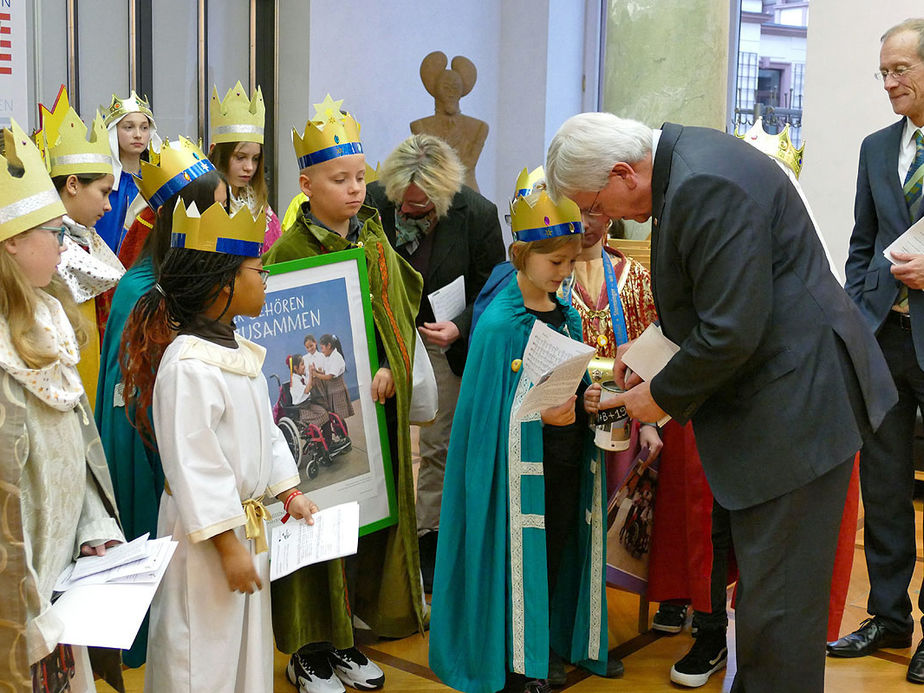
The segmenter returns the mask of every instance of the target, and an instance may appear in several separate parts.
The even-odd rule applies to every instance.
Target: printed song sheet
[[[464,311],[466,305],[465,282],[464,274],[445,286],[429,294],[428,297],[436,322],[451,321]]]
[[[280,524],[272,526],[272,535],[270,561],[270,579],[274,580],[287,575],[304,566],[349,555],[356,554],[359,532],[359,503],[350,502],[322,510],[314,514],[314,525],[309,525],[302,521],[290,521],[285,524]]]
[[[651,324],[646,329],[632,344],[626,351],[622,358],[623,363],[646,382],[650,382],[667,364],[674,355],[679,351],[679,347],[670,340],[664,336],[659,325]],[[665,424],[672,418],[668,415],[657,422],[660,427]]]
[[[899,264],[897,260],[892,257],[892,251],[897,252],[911,254],[924,254],[924,217],[914,224],[887,247],[883,251],[885,258],[894,264]]]
[[[59,642],[66,644],[128,649],[133,642],[177,545],[169,536],[146,544],[156,544],[157,565],[153,575],[141,581],[136,574],[100,584],[82,584],[74,586],[63,593],[52,605],[51,611],[65,626]]]
[[[534,323],[524,354],[523,361],[524,374],[535,385],[526,395],[517,414],[518,418],[523,419],[544,409],[562,404],[569,397],[574,394],[589,363],[595,352],[594,348],[560,334],[539,320]]]

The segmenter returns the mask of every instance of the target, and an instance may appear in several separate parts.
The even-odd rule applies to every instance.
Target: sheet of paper
[[[900,264],[892,256],[892,251],[913,254],[924,254],[924,218],[922,218],[901,235],[887,247],[883,251],[885,258],[894,264]]]
[[[428,297],[436,322],[451,321],[464,311],[466,306],[465,283],[464,274],[443,287],[429,294]]]
[[[149,536],[147,533],[132,541],[109,548],[103,556],[85,556],[77,559],[72,575],[72,579],[77,579],[142,559],[146,556],[146,546]]]
[[[626,351],[622,358],[624,364],[645,381],[649,381],[662,370],[674,355],[679,351],[679,347],[663,335],[659,325],[651,324],[646,329],[632,344]]]
[[[169,546],[172,541],[169,536],[155,540],[150,540],[145,544],[146,553],[144,558],[132,562],[75,579],[72,574],[76,563],[71,563],[60,575],[54,587],[54,591],[63,592],[77,586],[91,584],[102,584],[108,582],[151,582],[155,580],[161,565],[167,561],[172,553]]]
[[[356,554],[359,531],[359,503],[349,502],[319,511],[314,516],[314,525],[308,525],[304,522],[290,520],[285,524],[274,526],[271,534],[270,579],[275,580],[291,573],[304,566],[349,555]]]
[[[546,408],[559,405],[576,392],[579,383],[589,363],[595,352],[594,348],[572,339],[557,332],[540,321],[535,321],[524,353],[523,362],[524,374],[535,386],[527,393],[516,415],[520,419],[526,418]]]
[[[160,564],[155,582],[139,583],[111,583],[78,586],[65,592],[51,607],[51,611],[65,625],[60,641],[65,644],[95,646],[122,649],[130,648],[178,543],[170,540],[168,547],[166,559]]]
[[[557,332],[541,321],[537,320],[534,324],[524,352],[523,361],[524,374],[536,385],[548,377],[553,370],[560,365],[578,356],[588,356],[587,363],[595,352],[594,348]]]

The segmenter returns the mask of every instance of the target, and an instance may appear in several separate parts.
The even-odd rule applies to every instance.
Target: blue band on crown
[[[237,239],[223,238],[218,238],[216,241],[216,247],[214,252],[247,257],[260,257],[262,253],[262,243],[257,241],[249,241]],[[175,232],[171,234],[171,247],[185,249],[187,234],[179,232]]]
[[[581,222],[566,222],[559,224],[537,228],[521,230],[513,233],[515,240],[522,242],[533,242],[559,236],[577,235],[583,233]]]
[[[362,143],[358,142],[349,142],[326,148],[298,157],[298,164],[300,170],[319,163],[344,156],[363,153]]]
[[[201,159],[186,169],[169,180],[153,193],[148,201],[149,205],[156,211],[159,208],[171,197],[183,189],[184,187],[197,178],[215,169],[211,162],[206,159]]]

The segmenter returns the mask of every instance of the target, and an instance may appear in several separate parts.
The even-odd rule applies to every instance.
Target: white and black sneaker
[[[712,674],[726,666],[727,658],[727,647],[725,630],[709,630],[701,629],[690,651],[672,667],[670,673],[671,681],[677,684],[689,687],[700,687],[706,684]]]
[[[345,649],[334,649],[327,652],[328,660],[336,676],[346,685],[359,690],[376,690],[382,688],[385,682],[385,674],[375,663],[371,661],[355,647]]]
[[[328,651],[307,651],[303,648],[291,656],[286,671],[288,681],[298,688],[299,693],[344,693],[345,689],[340,679],[334,672],[328,659]]]

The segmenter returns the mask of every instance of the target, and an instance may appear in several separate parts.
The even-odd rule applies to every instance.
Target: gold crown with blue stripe
[[[537,191],[546,189],[546,177],[543,165],[529,171],[525,166],[517,178],[513,201],[520,197],[527,196]]]
[[[113,165],[107,131],[98,111],[92,123],[89,140],[87,138],[88,129],[77,113],[69,104],[66,89],[62,86],[51,111],[40,105],[41,129],[37,135],[44,139],[43,155],[51,177],[66,175],[95,174],[113,174]]]
[[[253,217],[246,205],[241,207],[235,215],[229,216],[223,205],[217,201],[200,214],[194,201],[187,209],[182,199],[178,199],[173,213],[171,247],[221,253],[249,257],[260,257],[266,230],[265,208],[261,210],[257,217]]]
[[[229,89],[224,99],[219,101],[217,86],[213,87],[213,92],[210,102],[211,143],[240,142],[253,142],[263,145],[264,141],[265,106],[261,89],[257,86],[251,99],[248,96],[239,80],[233,88]]]
[[[798,180],[803,164],[803,156],[805,144],[798,148],[794,146],[789,136],[790,125],[786,124],[782,131],[776,135],[766,132],[763,126],[762,118],[758,117],[756,121],[744,135],[739,135],[736,127],[735,136],[744,140],[766,154],[778,160],[791,170]]]
[[[350,114],[341,111],[342,99],[334,101],[328,93],[322,103],[314,104],[316,111],[314,117],[308,121],[302,135],[293,129],[292,136],[294,148],[300,170],[319,163],[344,156],[363,153],[360,137],[360,126]]]
[[[135,176],[135,180],[140,193],[154,211],[160,207],[170,198],[195,179],[215,169],[212,164],[197,146],[181,135],[176,143],[164,142],[157,164],[141,160],[140,176]]]
[[[514,239],[521,242],[532,242],[560,236],[578,235],[583,233],[580,210],[575,202],[563,196],[557,203],[550,197],[544,186],[545,176],[541,168],[529,173],[524,169],[518,178],[515,198],[510,206],[511,228]],[[541,173],[541,178],[533,176],[537,171]]]
[[[14,119],[9,128],[3,128],[0,160],[0,242],[63,215],[66,211],[45,167],[41,154],[35,144],[18,125]]]

